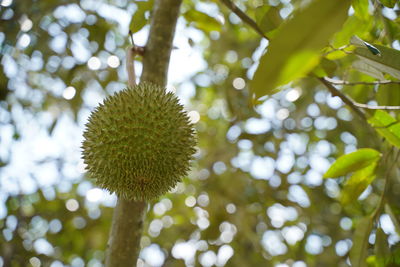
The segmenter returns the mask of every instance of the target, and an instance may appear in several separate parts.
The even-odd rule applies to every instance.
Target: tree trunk
[[[161,86],[166,85],[169,62],[173,39],[180,6],[182,0],[155,0],[152,14],[150,34],[145,50],[145,54],[143,60],[143,71],[141,81],[145,81],[155,83]],[[136,264],[140,249],[140,240],[142,233],[144,216],[147,206],[145,202],[141,201],[129,201],[119,197],[115,208],[106,258],[106,267],[129,267],[136,266]]]
[[[166,85],[169,62],[172,47],[172,43],[175,31],[176,24],[179,13],[179,8],[182,0],[157,0],[154,4],[149,39],[146,46],[145,54],[143,60],[143,71],[141,81],[146,81],[155,83],[161,86],[165,86]]]

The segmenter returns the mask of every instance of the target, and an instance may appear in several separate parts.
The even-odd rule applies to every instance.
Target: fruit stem
[[[126,60],[126,68],[128,76],[128,86],[130,87],[134,87],[136,84],[136,78],[134,66],[134,58],[136,54],[135,51],[134,47],[129,47],[126,52],[127,55]]]

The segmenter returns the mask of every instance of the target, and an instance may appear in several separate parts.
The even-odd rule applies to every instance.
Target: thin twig
[[[400,106],[373,106],[356,102],[342,93],[337,89],[325,78],[318,78],[329,90],[332,94],[332,95],[337,96],[342,99],[342,101],[346,103],[348,105],[358,114],[364,119],[366,118],[365,115],[360,109],[381,110],[400,110]]]
[[[346,104],[360,117],[364,120],[366,120],[366,116],[365,115],[354,103],[354,101],[345,95],[337,89],[330,83],[323,78],[318,77],[318,80],[326,86],[333,96],[337,96]]]
[[[126,60],[126,66],[128,77],[128,84],[131,88],[135,86],[136,84],[136,78],[134,66],[134,58],[136,53],[135,52],[132,46],[127,49],[126,55],[127,53]]]
[[[221,0],[221,2],[225,5],[234,13],[240,18],[241,18],[243,22],[244,22],[254,29],[257,33],[266,39],[269,40],[269,38],[265,35],[263,31],[252,18],[251,18],[240,9],[232,2],[229,0]]]
[[[136,84],[136,76],[134,66],[134,60],[136,55],[144,56],[144,47],[136,46],[134,42],[133,35],[131,31],[129,31],[130,40],[132,45],[132,46],[127,49],[126,54],[126,68],[128,76],[128,83],[129,87],[134,87]]]
[[[340,51],[346,54],[351,54],[351,53],[345,50],[343,50],[350,46],[351,45],[345,45],[341,47],[337,48],[332,47],[334,46],[329,45],[330,48],[332,48],[332,50],[328,51],[321,55],[324,57],[334,52],[339,51]]]
[[[126,68],[128,76],[128,84],[131,88],[135,86],[136,84],[136,76],[134,66],[134,60],[136,53],[136,52],[134,49],[135,45],[132,32],[129,29],[129,35],[132,47],[129,47],[126,52]]]
[[[385,80],[381,81],[365,82],[352,82],[341,80],[332,79],[328,77],[324,77],[324,79],[328,82],[332,84],[339,85],[377,85],[396,84],[400,84],[400,81]]]
[[[131,30],[129,30],[129,35],[132,47],[133,46],[135,46],[135,43],[133,38],[133,34]]]
[[[373,106],[365,104],[354,102],[353,102],[355,106],[359,107],[360,108],[374,110],[400,110],[400,106]]]

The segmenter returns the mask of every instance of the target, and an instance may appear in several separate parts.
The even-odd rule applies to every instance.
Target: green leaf
[[[153,0],[148,0],[150,1],[146,1],[136,2],[137,8],[137,9],[133,15],[130,22],[129,28],[132,33],[135,33],[139,31],[147,24],[147,20],[145,15],[147,11],[150,11],[153,5]]]
[[[327,58],[322,58],[318,66],[318,67],[323,69],[326,74],[324,76],[328,76],[330,77],[335,75],[335,71],[337,70],[338,66],[334,61],[326,59]],[[323,77],[322,76],[318,76],[321,77]]]
[[[299,78],[310,72],[314,67],[318,65],[320,59],[319,55],[311,51],[301,51],[300,53],[294,54],[286,64],[281,73],[279,79],[283,85],[297,78]]]
[[[267,13],[272,6],[268,5],[259,5],[261,6],[257,6],[257,8],[255,10],[255,20],[258,25],[261,26],[261,22],[266,13]]]
[[[372,267],[376,267],[378,263],[377,262],[376,256],[375,255],[372,255],[368,256],[366,260],[367,266]]]
[[[347,19],[342,28],[339,32],[335,34],[333,41],[333,46],[338,47],[340,47],[349,44],[350,40],[352,36],[357,35],[362,37],[366,37],[373,25],[373,20],[370,19],[365,21],[356,16],[352,16]]]
[[[377,164],[378,163],[374,162],[366,167],[355,172],[345,183],[342,191],[340,200],[343,205],[346,205],[358,199],[358,198],[371,183],[375,179],[376,175],[375,172]]]
[[[381,110],[377,110],[374,114],[373,117],[369,118],[368,121],[375,129],[379,134],[385,138],[388,142],[397,147],[400,148],[400,122],[393,117],[385,111]]]
[[[379,105],[396,106],[400,106],[400,84],[389,84],[385,85],[380,85],[376,94],[376,99]]]
[[[347,56],[347,55],[344,51],[340,50],[335,50],[337,51],[328,52],[330,53],[326,55],[325,58],[331,60],[335,60],[343,58]]]
[[[267,33],[275,29],[281,24],[283,20],[281,16],[280,15],[280,9],[277,8],[272,6],[266,6],[269,8],[265,10],[265,11],[262,16],[258,15],[257,23],[259,26],[263,31],[263,32]],[[264,5],[263,8],[265,7]],[[259,10],[261,9],[260,7]],[[256,14],[257,16],[257,11]]]
[[[387,73],[396,78],[400,80],[400,51],[380,45],[374,43],[373,47],[379,50],[380,54],[375,54],[371,51],[371,47],[366,46],[364,47],[357,47],[353,52],[358,56],[367,64],[372,66],[376,69],[380,70],[382,72]]]
[[[257,98],[275,93],[279,90],[275,88],[287,81],[289,77],[282,76],[281,73],[291,61],[292,57],[300,54],[306,52],[309,58],[304,58],[305,62],[310,65],[315,62],[314,56],[327,44],[329,39],[336,31],[340,29],[347,17],[350,1],[341,0],[335,1],[316,0],[306,7],[298,12],[294,14],[293,18],[286,23],[282,25],[271,42],[265,55],[260,59],[260,63],[256,71],[250,88]],[[297,77],[303,75],[302,70],[297,75],[292,74],[292,77]]]
[[[360,18],[364,20],[368,19],[369,15],[368,9],[369,5],[369,1],[367,0],[352,0],[352,6],[355,12],[355,15]]]
[[[360,219],[355,229],[356,229],[353,236],[353,245],[350,252],[350,261],[353,267],[365,267],[366,263],[368,243],[369,236],[373,226],[373,220],[369,217],[365,217]]]
[[[368,148],[363,148],[351,153],[344,155],[340,157],[335,161],[324,175],[324,178],[333,178],[345,175],[351,172],[353,172],[364,168],[371,164],[375,163],[380,159],[381,155],[378,151]]]
[[[376,257],[376,266],[379,267],[383,267],[387,266],[387,264],[390,258],[390,251],[387,240],[388,238],[387,236],[381,228],[376,229],[376,236],[374,250]]]
[[[207,33],[211,32],[212,31],[220,31],[221,29],[221,24],[219,21],[212,17],[202,12],[198,11],[194,9],[189,9],[188,11],[183,14],[184,18],[195,27]]]
[[[385,6],[391,8],[393,8],[398,1],[399,0],[380,0],[381,3]]]
[[[352,63],[352,67],[360,72],[375,78],[380,80],[384,80],[385,79],[383,73],[379,70],[377,69],[373,66],[366,63],[365,61],[361,60],[357,60]]]
[[[385,211],[390,217],[395,227],[396,232],[400,235],[400,223],[397,218],[389,204],[385,204]]]

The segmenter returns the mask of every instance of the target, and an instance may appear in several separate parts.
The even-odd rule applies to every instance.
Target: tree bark
[[[149,38],[145,50],[143,61],[143,72],[141,78],[141,82],[151,82],[162,86],[166,86],[169,62],[177,19],[179,14],[179,10],[182,0],[156,0],[153,8]],[[147,205],[145,201],[130,201],[119,197],[115,208],[109,240],[105,266],[108,267],[129,267],[136,266],[137,259],[140,251],[140,240],[143,229],[143,222]]]
[[[169,62],[175,30],[175,28],[179,12],[179,8],[182,0],[157,0],[154,4],[152,16],[151,27],[148,41],[145,50],[145,54],[143,60],[143,72],[141,77],[141,81],[152,82],[164,87],[166,85]]]
[[[146,208],[146,202],[142,201],[132,201],[126,200],[122,198],[118,198],[117,204],[114,211],[113,219],[109,241],[109,245],[107,253],[105,266],[109,267],[113,266],[118,267],[130,267],[135,266],[140,249],[140,240],[142,232],[144,216]]]

